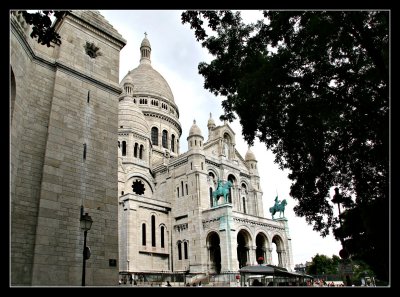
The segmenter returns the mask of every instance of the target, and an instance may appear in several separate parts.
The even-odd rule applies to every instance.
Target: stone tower
[[[114,285],[118,283],[118,204],[115,198],[117,194],[117,165],[118,97],[122,91],[119,85],[119,53],[126,43],[125,39],[111,26],[99,12],[89,11],[71,11],[53,25],[61,37],[62,44],[48,47],[39,44],[29,36],[31,29],[17,12],[11,12],[10,56],[11,82],[11,212],[11,285],[56,286],[81,286],[83,254],[83,232],[80,226],[81,208],[92,217],[93,223],[87,237],[87,245],[91,250],[91,257],[86,262],[86,285],[95,286]]]

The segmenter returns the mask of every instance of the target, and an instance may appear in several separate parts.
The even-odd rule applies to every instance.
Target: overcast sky
[[[122,50],[120,56],[120,81],[124,78],[128,71],[138,67],[140,58],[140,45],[146,31],[152,49],[151,56],[151,64],[168,82],[179,110],[182,133],[180,140],[181,153],[187,151],[187,136],[194,119],[201,130],[206,141],[208,135],[207,122],[211,111],[217,126],[222,124],[218,117],[223,113],[221,105],[221,100],[203,88],[204,80],[198,72],[198,64],[203,61],[210,62],[212,57],[196,40],[188,24],[182,25],[181,20],[181,11],[173,10],[102,10],[102,14],[127,41],[126,45]],[[257,140],[251,149],[257,158],[264,203],[264,215],[268,218],[272,218],[268,210],[274,203],[274,199],[277,192],[280,200],[285,198],[288,202],[285,211],[285,215],[288,221],[291,238],[294,264],[304,263],[311,260],[317,253],[329,256],[338,255],[341,245],[330,235],[322,239],[318,232],[312,230],[312,226],[307,224],[304,218],[296,217],[292,208],[297,204],[295,200],[289,196],[291,182],[287,177],[289,171],[281,171],[274,162],[274,156],[265,146]],[[236,149],[244,157],[247,150],[247,145],[243,139],[240,125],[238,120],[230,124],[236,135]],[[261,12],[246,10],[243,15],[245,20],[254,22],[262,16]],[[274,255],[273,261],[278,261]]]

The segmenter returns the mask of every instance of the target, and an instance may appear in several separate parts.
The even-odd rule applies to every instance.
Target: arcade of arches
[[[267,237],[263,232],[259,232],[256,236],[254,241],[248,231],[242,228],[237,234],[237,239],[236,243],[237,249],[237,255],[238,267],[240,268],[245,266],[254,264],[254,259],[264,258],[263,264],[272,264],[272,253],[276,251],[278,263],[273,263],[280,267],[284,267],[284,259],[283,254],[285,253],[285,249],[283,241],[279,235],[275,235],[270,243]],[[220,237],[218,233],[212,230],[207,237],[208,262],[209,272],[212,273],[221,273],[221,256]],[[276,250],[272,249],[272,244],[276,244]]]

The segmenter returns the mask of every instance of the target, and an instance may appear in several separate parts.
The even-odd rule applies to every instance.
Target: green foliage
[[[341,261],[339,257],[335,255],[334,254],[332,258],[330,258],[324,255],[320,255],[318,254],[312,258],[312,264],[308,266],[307,265],[306,272],[308,274],[314,275],[333,274],[338,274],[339,272],[338,270],[338,266],[340,262]]]
[[[37,42],[48,47],[53,43],[60,45],[61,43],[60,35],[57,33],[52,25],[52,22],[50,16],[54,16],[57,19],[62,18],[66,12],[64,11],[42,10],[44,11],[38,11],[34,13],[29,13],[26,11],[19,11],[18,13],[22,14],[25,20],[29,25],[33,25],[31,35],[30,33],[31,38],[38,38]]]
[[[374,273],[371,269],[368,264],[361,260],[344,260],[340,259],[337,255],[333,255],[332,258],[322,255],[316,254],[312,259],[311,265],[306,267],[306,273],[312,275],[342,275],[344,281],[344,276],[340,270],[340,264],[351,264],[352,270],[351,279],[352,283],[360,285],[361,283],[361,278],[368,276],[374,276]]]
[[[353,273],[352,278],[353,283],[360,284],[361,284],[361,279],[366,277],[367,276],[374,276],[374,272],[370,269],[369,265],[367,265],[364,261],[356,260],[352,262]]]
[[[389,254],[388,250],[389,150],[389,11],[264,11],[264,18],[253,24],[244,24],[239,12],[223,11],[187,11],[182,14],[182,23],[189,23],[197,39],[215,58],[209,63],[199,63],[199,72],[205,79],[204,87],[214,94],[226,97],[221,103],[225,114],[221,117],[230,121],[238,116],[243,129],[242,133],[247,143],[252,144],[256,136],[276,157],[275,162],[283,169],[289,169],[292,182],[290,195],[299,202],[294,208],[295,214],[302,217],[325,237],[333,228],[336,238],[342,240],[352,257],[365,260],[382,279],[388,279]],[[334,217],[329,191],[331,187],[340,187],[345,209],[342,214],[343,228],[339,228],[339,219]],[[213,33],[210,37],[205,30],[207,25]]]

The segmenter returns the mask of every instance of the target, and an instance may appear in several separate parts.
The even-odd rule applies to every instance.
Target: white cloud
[[[198,74],[198,63],[204,61],[209,62],[212,58],[196,39],[188,24],[182,25],[180,16],[182,11],[168,10],[164,11],[156,10],[145,11],[135,10],[112,11],[110,10],[101,12],[127,41],[127,45],[122,49],[120,59],[120,80],[130,71],[139,65],[140,55],[139,47],[146,31],[152,48],[151,58],[153,67],[168,81],[174,95],[175,101],[178,106],[183,133],[180,140],[182,153],[187,150],[187,137],[194,118],[201,130],[206,140],[208,135],[207,122],[211,111],[217,125],[221,124],[219,117],[222,113],[221,100],[203,88],[204,80],[202,76]],[[340,243],[331,236],[323,238],[306,223],[304,218],[296,217],[293,211],[296,201],[289,196],[291,181],[287,178],[288,172],[280,170],[274,162],[274,155],[266,149],[265,145],[255,140],[255,146],[251,148],[257,159],[264,201],[264,215],[270,219],[269,207],[273,205],[273,200],[278,192],[280,200],[285,198],[288,202],[285,212],[288,221],[292,243],[294,264],[305,263],[318,253],[330,256],[334,254],[338,255],[340,248]],[[241,128],[238,119],[230,125],[236,133],[236,148],[243,157],[247,150],[247,146],[242,137]],[[255,22],[256,18],[262,16],[261,12],[246,11],[245,20]]]

